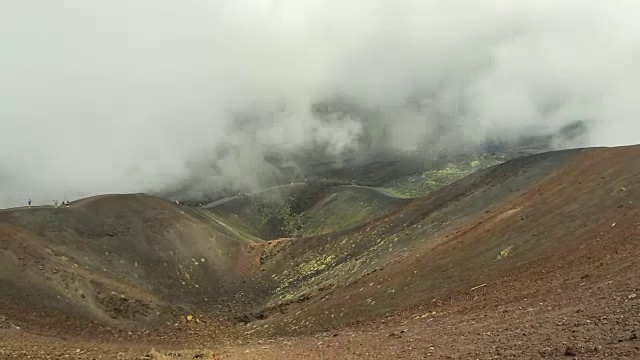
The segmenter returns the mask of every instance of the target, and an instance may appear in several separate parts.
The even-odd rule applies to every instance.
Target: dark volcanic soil
[[[0,211],[0,358],[139,359],[280,359],[284,357],[308,359],[442,359],[569,358],[640,359],[640,160],[640,146],[562,151],[520,158],[475,174],[360,225],[317,236],[266,241],[248,237],[210,212],[183,207],[144,195],[121,195],[86,199],[66,208],[40,208]],[[320,204],[313,210],[323,214]]]

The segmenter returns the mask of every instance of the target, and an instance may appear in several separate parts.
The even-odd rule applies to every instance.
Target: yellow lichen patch
[[[500,260],[507,257],[508,256],[510,251],[513,246],[509,246],[501,251],[499,255],[497,256],[495,260]]]
[[[478,170],[495,165],[505,160],[499,156],[475,156],[461,161],[448,164],[446,167],[425,172],[419,175],[413,175],[386,185],[382,188],[400,197],[409,198],[414,198],[424,196]]]
[[[306,263],[299,267],[300,273],[304,276],[319,272],[325,269],[336,257],[335,255],[326,255],[312,260]]]

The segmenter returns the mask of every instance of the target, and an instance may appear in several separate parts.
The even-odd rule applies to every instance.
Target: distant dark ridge
[[[328,155],[320,144],[316,150],[311,146],[292,153],[273,153],[265,154],[265,162],[273,169],[272,173],[260,175],[260,187],[264,188],[308,180],[320,180],[324,179],[369,186],[380,186],[395,179],[437,169],[468,158],[475,155],[489,155],[509,159],[552,150],[555,143],[573,143],[580,144],[579,140],[587,133],[586,122],[578,121],[561,129],[556,135],[545,135],[525,136],[515,140],[506,140],[498,138],[489,139],[484,143],[461,151],[449,149],[433,152],[403,152],[391,149],[375,149],[347,152],[340,155]],[[212,176],[216,170],[215,165],[207,175],[195,175],[153,194],[171,200],[176,200],[193,205],[209,203],[228,196],[236,195],[241,192],[256,190],[240,187],[237,181],[219,176]]]

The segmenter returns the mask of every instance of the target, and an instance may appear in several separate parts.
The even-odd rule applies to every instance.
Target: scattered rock
[[[548,357],[553,355],[553,350],[550,348],[545,348],[541,350],[540,349],[539,354],[543,357]]]
[[[154,349],[152,349],[152,350],[143,356],[142,359],[157,360],[163,360],[167,359],[167,357],[156,350]]]
[[[576,350],[573,347],[569,346],[565,349],[564,354],[566,356],[577,356]]]

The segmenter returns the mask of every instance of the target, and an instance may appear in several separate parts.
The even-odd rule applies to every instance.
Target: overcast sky
[[[317,121],[309,114],[309,105],[319,99],[339,95],[381,112],[390,119],[391,145],[407,151],[433,130],[430,113],[447,113],[458,132],[442,144],[453,147],[465,142],[481,142],[485,136],[551,131],[575,120],[591,121],[590,145],[620,145],[640,142],[638,87],[640,80],[640,2],[589,0],[212,0],[14,0],[0,3],[0,206],[22,205],[30,196],[36,202],[108,192],[132,192],[153,190],[184,178],[192,160],[206,158],[217,144],[232,143],[245,150],[239,158],[221,160],[223,170],[234,176],[248,175],[260,163],[263,148],[278,147],[293,149],[311,141],[327,141],[336,152],[351,146],[366,123],[358,118],[328,125]],[[288,111],[269,116],[250,138],[229,126],[237,113],[248,109],[267,114],[284,102]],[[429,99],[419,112],[397,110],[412,95]]]

